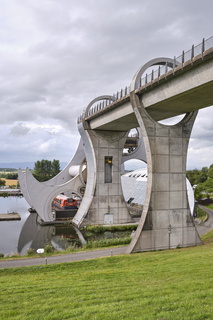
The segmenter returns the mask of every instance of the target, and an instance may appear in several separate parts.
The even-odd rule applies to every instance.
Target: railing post
[[[159,64],[158,71],[158,81],[159,83],[160,73],[160,66]]]
[[[166,62],[165,67],[165,73],[169,72],[168,71],[168,62]]]
[[[168,63],[166,61],[165,68],[165,80],[167,77],[167,75],[166,75],[168,71]]]
[[[203,38],[202,43],[202,60],[203,58],[203,54],[205,50],[205,38]]]
[[[152,68],[151,79],[151,84],[154,79],[154,70]]]
[[[182,53],[182,67],[183,69],[184,59],[184,50]]]
[[[192,45],[191,54],[191,66],[193,64],[194,52],[194,44]]]
[[[194,57],[194,44],[192,45],[191,54],[191,61]]]
[[[174,56],[173,63],[173,76],[175,72],[174,70],[176,67],[176,56]]]

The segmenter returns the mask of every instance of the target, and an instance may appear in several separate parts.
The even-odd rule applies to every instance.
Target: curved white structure
[[[26,200],[31,207],[36,210],[42,220],[47,221],[51,221],[55,219],[52,213],[52,202],[55,196],[62,192],[74,192],[80,195],[81,193],[81,187],[85,188],[85,182],[83,178],[83,167],[85,159],[85,152],[84,152],[82,140],[80,140],[79,145],[75,154],[73,158],[67,166],[57,175],[53,178],[45,182],[38,182],[33,176],[30,170],[27,168],[24,174],[19,168],[19,181],[21,189]],[[75,176],[71,176],[70,173],[75,174]]]
[[[143,206],[145,202],[147,187],[148,174],[147,169],[139,169],[123,174],[121,178],[123,192],[125,199],[126,203],[130,198],[133,198],[132,203],[138,204]],[[190,210],[192,217],[194,213],[194,211],[195,201],[193,188],[192,187],[188,179],[186,179],[187,187],[187,192]]]

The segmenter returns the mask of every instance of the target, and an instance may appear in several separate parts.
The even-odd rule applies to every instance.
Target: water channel
[[[17,221],[0,221],[0,253],[5,255],[9,255],[17,253],[21,255],[26,254],[28,249],[32,247],[35,251],[39,248],[44,248],[45,245],[51,243],[54,249],[61,251],[74,244],[79,242],[79,238],[77,234],[75,229],[71,226],[61,225],[57,226],[53,225],[49,226],[41,226],[38,222],[38,215],[35,213],[29,213],[28,209],[29,207],[24,197],[7,197],[6,198],[0,197],[0,213],[17,212],[21,215],[21,220]]]

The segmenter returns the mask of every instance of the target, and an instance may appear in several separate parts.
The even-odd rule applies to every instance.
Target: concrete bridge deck
[[[213,70],[213,47],[204,52],[169,71],[148,83],[140,87],[135,91],[144,107],[153,119],[157,121],[162,120],[210,106],[213,104],[213,82],[212,78]],[[96,130],[113,130],[122,131],[128,129],[134,128],[139,126],[130,101],[130,95],[129,93],[100,110],[92,110],[90,114],[82,118],[89,123],[91,129]]]

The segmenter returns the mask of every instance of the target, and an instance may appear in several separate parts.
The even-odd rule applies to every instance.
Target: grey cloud
[[[26,135],[28,132],[29,134],[30,128],[26,127],[23,123],[18,123],[20,124],[17,124],[11,128],[10,133],[10,134],[15,135]]]
[[[211,37],[213,3],[208,0],[199,1],[191,0],[180,0],[174,4],[171,0],[151,0],[147,1],[137,0],[83,0],[79,1],[71,0],[34,1],[24,0],[20,2],[3,0],[0,4],[0,14],[2,29],[0,36],[0,107],[1,113],[0,124],[10,124],[14,122],[35,121],[48,121],[60,120],[71,134],[78,135],[76,122],[79,115],[92,99],[103,94],[112,94],[130,84],[131,80],[138,68],[152,58],[163,56],[171,57],[181,54],[182,50],[188,50],[192,44],[197,44],[201,42],[203,37]],[[210,130],[195,132],[193,140],[211,137],[211,123],[209,123]],[[204,125],[198,121],[197,128]]]

